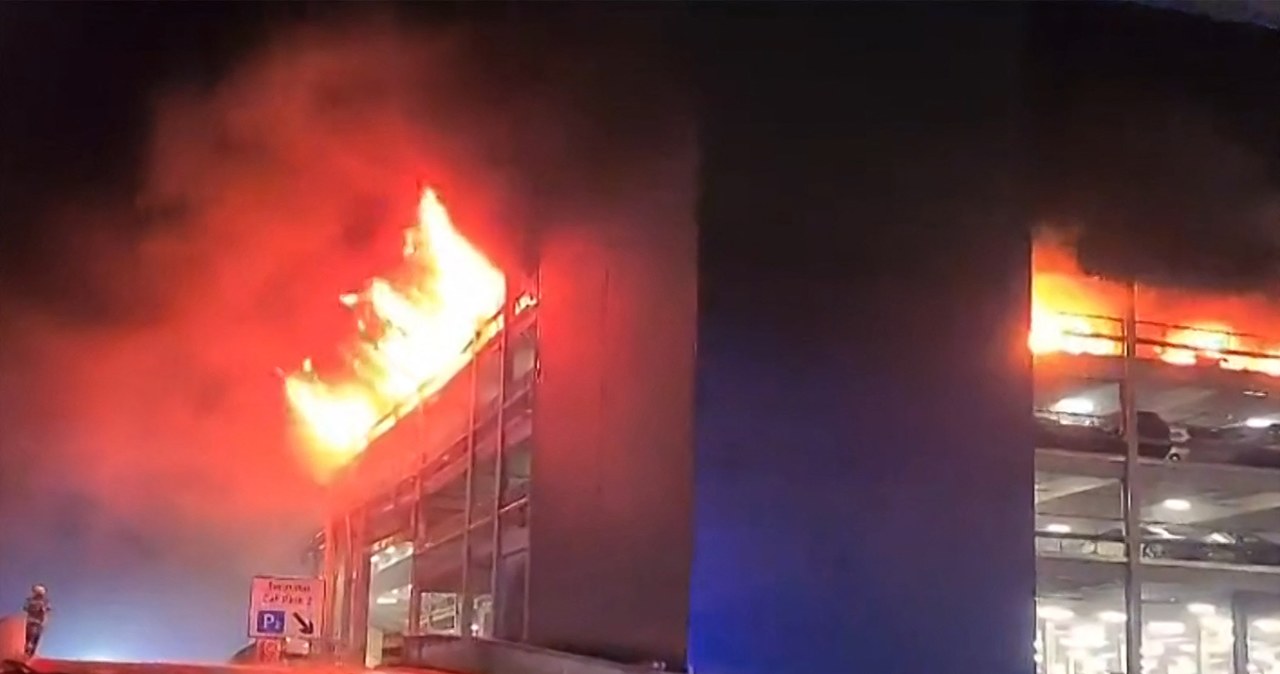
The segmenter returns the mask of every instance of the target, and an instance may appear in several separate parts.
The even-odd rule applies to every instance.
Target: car
[[[1037,447],[1116,455],[1123,456],[1127,450],[1126,440],[1122,430],[1122,420],[1118,414],[1101,417],[1078,415],[1067,415],[1046,411],[1037,411],[1036,416]],[[1139,456],[1167,460],[1178,460],[1185,454],[1185,450],[1175,451],[1173,428],[1157,414],[1149,411],[1139,411],[1137,421],[1139,440]]]
[[[1150,523],[1143,525],[1142,555],[1144,559],[1178,561],[1213,562],[1225,564],[1268,566],[1280,566],[1280,545],[1255,534],[1224,531],[1208,531],[1164,524]],[[1115,528],[1098,535],[1099,540],[1112,541],[1123,541],[1122,529]]]

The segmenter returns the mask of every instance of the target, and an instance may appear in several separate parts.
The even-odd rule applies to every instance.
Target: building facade
[[[1280,47],[1266,30],[1126,3],[1094,5],[862,5],[805,13],[695,14],[698,138],[680,156],[628,147],[603,165],[626,176],[579,173],[558,208],[541,211],[528,289],[511,293],[502,330],[435,400],[407,416],[352,468],[352,491],[328,526],[332,637],[375,661],[407,641],[470,634],[634,661],[690,662],[697,672],[900,672],[1237,674],[1271,671],[1277,640],[1274,478],[1271,441],[1273,360],[1266,275],[1219,273],[1269,266],[1232,256],[1272,245],[1270,231],[1248,218],[1267,209],[1280,84],[1268,69]]]

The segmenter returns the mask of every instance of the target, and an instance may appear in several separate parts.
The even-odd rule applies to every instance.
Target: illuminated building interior
[[[507,278],[455,229],[441,201],[430,189],[423,194],[418,223],[406,231],[405,268],[339,299],[355,313],[359,338],[347,351],[346,367],[321,375],[309,360],[285,381],[302,439],[320,477],[331,483],[330,518],[315,547],[320,574],[329,582],[324,643],[342,657],[379,665],[401,657],[407,638],[470,635],[519,641],[523,637],[533,390],[536,373],[536,293],[506,293]]]
[[[331,636],[342,650],[363,651],[370,666],[392,661],[401,654],[405,637],[458,636],[465,630],[474,636],[521,640],[524,628],[524,577],[528,553],[527,519],[532,437],[532,401],[536,369],[536,309],[526,308],[482,347],[468,365],[437,392],[379,436],[339,478],[344,485],[351,485],[354,504],[335,514],[326,531],[335,544],[326,552],[324,573],[335,585],[330,618]]]
[[[1037,612],[1036,662],[1040,674],[1099,674],[1129,671],[1134,663],[1145,674],[1268,674],[1280,671],[1280,397],[1279,307],[1263,296],[1226,296],[1112,282],[1088,276],[1076,262],[1069,235],[1047,231],[1036,240],[1031,348],[1035,358]],[[1124,433],[1128,399],[1132,399],[1136,433]],[[1132,532],[1126,526],[1125,499],[1132,499]],[[1126,350],[1126,325],[1134,337]],[[1139,643],[1135,654],[1126,650],[1129,642]]]

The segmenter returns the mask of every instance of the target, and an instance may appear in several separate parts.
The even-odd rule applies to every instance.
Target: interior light
[[[1272,618],[1256,619],[1251,625],[1262,632],[1271,634],[1280,633],[1280,620]]]
[[[1107,646],[1106,634],[1102,625],[1092,624],[1084,624],[1074,627],[1070,632],[1070,637],[1062,642],[1070,647],[1089,649],[1100,648]]]
[[[1037,606],[1037,615],[1042,619],[1049,621],[1062,621],[1069,620],[1075,616],[1074,612],[1064,607],[1049,605]]]
[[[1161,506],[1169,510],[1181,512],[1189,511],[1192,507],[1189,500],[1178,498],[1170,498],[1163,501]]]
[[[1153,621],[1148,624],[1147,629],[1152,635],[1163,636],[1176,636],[1184,634],[1186,630],[1186,625],[1178,621]]]
[[[1072,529],[1069,525],[1061,523],[1053,523],[1046,525],[1045,530],[1047,533],[1058,534],[1067,534],[1071,533]]]
[[[1221,632],[1230,632],[1233,627],[1233,621],[1227,616],[1207,616],[1201,619],[1202,624],[1206,627]]]
[[[1198,616],[1210,616],[1216,613],[1216,607],[1211,604],[1199,602],[1195,602],[1187,605],[1187,610],[1191,613]]]
[[[1103,611],[1098,614],[1098,619],[1106,623],[1117,624],[1123,623],[1127,621],[1127,615],[1121,611],[1108,610],[1110,611]]]
[[[1248,428],[1261,429],[1268,428],[1276,424],[1276,421],[1265,417],[1251,417],[1246,419],[1245,424]]]
[[[398,600],[395,596],[388,595],[378,596],[376,603],[379,605],[392,605],[396,604]]]
[[[1069,414],[1087,415],[1092,414],[1096,411],[1096,407],[1091,399],[1080,397],[1068,397],[1060,400],[1052,405],[1051,411],[1060,413]]]

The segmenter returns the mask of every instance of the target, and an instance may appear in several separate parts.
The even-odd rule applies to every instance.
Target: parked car
[[[1120,415],[1112,415],[1105,417],[1085,417],[1078,415],[1067,416],[1048,412],[1041,412],[1036,414],[1037,430],[1037,447],[1062,449],[1085,452],[1125,455],[1127,448]],[[1181,453],[1174,451],[1173,433],[1170,425],[1157,414],[1149,411],[1138,411],[1137,426],[1139,438],[1139,456],[1160,459],[1181,458]]]
[[[1190,561],[1267,566],[1280,566],[1280,545],[1254,534],[1220,531],[1208,532],[1169,525],[1143,524],[1142,555],[1144,559],[1179,561]],[[1122,529],[1115,528],[1098,535],[1100,539],[1110,541],[1123,541]]]

